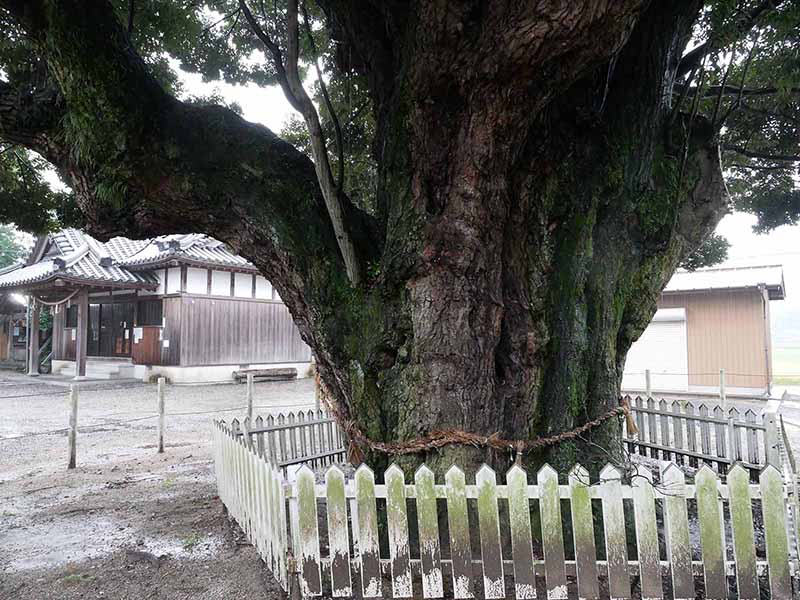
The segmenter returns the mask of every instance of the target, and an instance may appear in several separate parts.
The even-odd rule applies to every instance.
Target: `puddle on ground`
[[[222,546],[222,539],[203,532],[191,532],[184,537],[146,535],[120,521],[103,517],[92,517],[88,519],[54,519],[48,523],[10,529],[0,532],[0,567],[13,571],[47,568],[102,557],[124,549],[152,554],[156,558],[164,556],[189,560],[204,559],[214,556]]]

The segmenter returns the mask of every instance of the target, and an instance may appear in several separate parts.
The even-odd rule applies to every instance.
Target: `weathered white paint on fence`
[[[472,574],[482,572],[482,597],[502,599],[513,576],[513,598],[536,598],[537,578],[542,578],[548,598],[566,598],[569,585],[580,598],[597,598],[604,588],[612,598],[663,598],[662,575],[671,577],[670,598],[695,598],[695,586],[708,598],[727,598],[728,577],[734,577],[740,598],[790,598],[798,564],[787,534],[786,504],[794,501],[779,472],[771,466],[762,471],[758,485],[750,484],[748,471],[736,464],[724,480],[707,465],[701,468],[690,483],[677,465],[669,463],[654,486],[654,475],[640,464],[630,480],[613,465],[602,469],[598,483],[578,464],[563,483],[554,469],[544,465],[531,485],[525,470],[515,465],[505,475],[506,485],[498,484],[495,472],[485,465],[475,475],[471,485],[460,468],[451,468],[440,485],[427,467],[420,468],[411,480],[396,464],[377,476],[363,465],[349,482],[339,468],[329,467],[323,484],[316,484],[313,471],[302,466],[293,484],[287,484],[270,455],[238,433],[239,424],[235,421],[230,428],[219,422],[214,431],[214,457],[220,497],[286,591],[294,580],[303,597],[352,597],[352,580],[360,574],[362,591],[367,598],[380,597],[386,588],[389,597],[472,598]],[[562,506],[568,502],[575,557],[565,557]],[[635,555],[627,556],[626,515],[635,527]],[[689,517],[690,502],[699,528],[699,547],[693,548]],[[764,538],[758,542],[754,535],[754,510],[763,514]],[[540,552],[532,542],[538,532],[532,528],[531,512],[537,513],[542,535]],[[665,561],[660,559],[658,513],[663,513]],[[600,561],[594,540],[604,539],[604,557]],[[449,535],[439,536],[446,508]],[[476,515],[478,531],[470,531],[470,511]],[[448,571],[452,576],[453,590],[443,584]],[[473,557],[469,538],[476,542],[479,554]],[[385,521],[379,521],[379,508],[385,502]],[[506,548],[501,532],[509,533],[510,548]],[[417,514],[416,530],[409,522],[410,514]],[[348,535],[349,523],[353,528],[353,548]],[[420,549],[411,541],[416,531]],[[732,562],[725,548],[732,545]],[[730,526],[722,522],[729,513]],[[756,558],[765,550],[766,560]]]
[[[322,411],[310,411],[304,412],[270,415],[265,418],[260,415],[250,420],[249,435],[254,438],[260,455],[269,454],[269,460],[280,467],[286,472],[286,468],[292,465],[307,464],[312,468],[331,465],[338,461],[344,461],[347,451],[346,440],[332,416]]]
[[[735,563],[736,563],[736,579],[739,598],[743,600],[756,600],[759,596],[752,505],[749,482],[749,473],[740,466],[736,464],[729,473],[727,479],[729,495],[729,508],[731,516],[732,537]]]
[[[436,501],[434,474],[427,466],[423,465],[417,471],[414,478],[415,482],[416,501],[418,521],[423,593],[426,598],[441,598],[443,594],[443,582],[441,566],[437,508]]]
[[[630,449],[642,455],[666,461],[673,461],[695,467],[707,463],[723,475],[738,460],[755,475],[768,463],[780,468],[779,439],[780,435],[777,417],[778,404],[769,401],[760,417],[750,408],[743,414],[735,407],[701,404],[697,410],[691,402],[680,403],[677,399],[670,405],[663,399],[656,404],[655,399],[637,397],[633,399],[627,398],[639,429],[637,434],[626,431],[624,435]],[[744,447],[741,441],[742,431],[745,439]]]
[[[528,497],[527,474],[521,467],[515,465],[506,475],[508,493],[509,515],[515,588],[516,597],[520,599],[536,598],[536,586],[534,568],[534,560],[531,540],[532,536],[530,518],[530,505]]]
[[[609,595],[613,598],[630,598],[630,579],[628,573],[627,543],[626,538],[621,480],[622,476],[619,470],[611,465],[606,465],[600,473],[600,492],[602,499],[602,504],[606,546],[606,557],[608,569]]]
[[[659,552],[658,533],[655,506],[655,497],[653,485],[653,475],[650,470],[642,465],[638,465],[631,483],[634,508],[634,516],[636,536],[636,543],[641,579],[641,597],[652,599],[663,598]]]
[[[356,520],[357,526],[358,553],[361,565],[362,591],[363,595],[370,598],[382,596],[379,543],[375,489],[374,474],[368,466],[362,465],[356,472],[355,478],[358,515]]]
[[[478,491],[478,515],[483,572],[484,594],[487,599],[505,598],[505,588],[497,500],[496,477],[495,473],[489,466],[483,465],[476,475],[476,483]]]
[[[780,472],[770,464],[760,475],[759,479],[761,490],[763,519],[767,550],[767,561],[769,565],[769,575],[771,598],[780,600],[789,599],[792,595],[788,559],[789,555],[783,493],[783,482]]]
[[[334,597],[350,597],[352,593],[352,588],[350,572],[350,561],[348,527],[345,486],[345,478],[343,472],[337,467],[332,467],[326,472],[327,521],[329,542],[329,551],[331,558],[331,586]]]
[[[387,491],[387,519],[391,565],[393,597],[398,598],[407,598],[413,596],[409,540],[409,536],[404,473],[397,465],[393,465],[385,472],[385,480]]]
[[[319,538],[317,508],[314,473],[304,464],[297,473],[296,477],[298,494],[298,517],[301,576],[301,590],[304,596],[320,596],[322,592]]]
[[[567,596],[567,586],[561,514],[559,482],[557,473],[550,465],[545,465],[539,471],[537,477],[539,489],[539,500],[541,516],[542,539],[547,587],[547,595],[549,600],[565,600]]]
[[[588,470],[577,464],[570,472],[568,477],[571,499],[571,516],[576,562],[578,593],[579,598],[592,599],[599,598],[594,523],[590,492],[590,479]]]
[[[671,571],[674,599],[679,600],[690,600],[694,598],[694,584],[692,574],[692,561],[685,486],[685,477],[682,471],[674,464],[669,464],[662,474],[662,481],[665,489],[664,514],[667,557],[671,567]]]
[[[695,476],[697,509],[703,558],[706,597],[710,600],[727,600],[727,583],[725,573],[724,537],[721,504],[719,500],[718,485],[718,480],[714,472],[705,464]]]
[[[448,521],[448,525],[450,536],[451,563],[454,599],[464,599],[473,598],[472,585],[472,555],[470,541],[465,475],[458,467],[452,466],[446,474],[446,490]]]

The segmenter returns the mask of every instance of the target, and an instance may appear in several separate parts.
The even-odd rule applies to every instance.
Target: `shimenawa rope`
[[[425,453],[450,445],[467,445],[478,447],[515,451],[519,457],[522,453],[555,445],[576,438],[616,416],[625,416],[629,433],[637,433],[638,429],[632,417],[628,399],[620,399],[620,405],[574,429],[550,436],[536,438],[529,440],[511,440],[502,438],[498,432],[487,436],[455,429],[435,430],[424,436],[411,440],[399,442],[382,442],[373,440],[366,436],[353,420],[344,418],[334,403],[329,402],[330,412],[349,438],[351,462],[357,463],[363,461],[363,448],[391,455],[403,455]]]

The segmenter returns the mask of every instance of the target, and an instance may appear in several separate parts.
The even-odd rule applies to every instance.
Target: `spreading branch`
[[[297,0],[290,0],[287,9],[287,47],[285,59],[279,47],[260,25],[245,0],[239,0],[239,5],[250,27],[272,56],[279,82],[287,99],[303,117],[309,131],[312,154],[317,177],[347,272],[348,278],[353,285],[358,285],[361,279],[359,263],[355,247],[346,226],[341,193],[335,182],[330,164],[323,131],[317,110],[304,88],[299,73],[299,25]]]

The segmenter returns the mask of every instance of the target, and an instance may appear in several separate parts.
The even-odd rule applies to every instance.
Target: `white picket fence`
[[[701,403],[697,406],[691,402],[675,400],[671,402],[651,397],[637,397],[632,399],[626,396],[638,429],[636,434],[625,429],[624,436],[632,452],[660,460],[673,461],[681,465],[696,467],[705,464],[717,469],[723,475],[733,463],[738,463],[757,474],[768,463],[780,469],[780,445],[781,435],[778,414],[779,401],[768,401],[762,410],[742,409],[711,403]]]
[[[484,465],[467,484],[465,473],[454,465],[439,483],[425,465],[409,479],[398,466],[389,467],[380,484],[371,470],[362,465],[350,480],[334,465],[321,478],[304,465],[288,483],[268,453],[260,454],[247,435],[239,436],[223,422],[214,422],[215,463],[220,497],[284,588],[306,597],[336,597],[445,598],[530,598],[567,599],[570,587],[581,598],[696,598],[728,598],[729,583],[739,598],[791,598],[798,568],[796,548],[789,548],[786,505],[795,501],[778,470],[770,465],[760,473],[758,485],[751,484],[749,471],[737,464],[729,470],[724,482],[709,466],[702,466],[690,483],[677,465],[669,464],[655,475],[642,465],[628,482],[614,466],[606,466],[595,483],[584,468],[577,465],[562,482],[552,468],[545,466],[531,480],[523,469],[514,465],[506,474],[506,484],[497,484],[495,471]]]
[[[328,412],[320,410],[309,410],[275,415],[270,414],[265,417],[259,415],[251,421],[246,417],[240,427],[238,421],[234,420],[231,425],[236,435],[248,435],[261,456],[268,454],[272,463],[279,465],[285,474],[288,467],[299,464],[307,464],[314,468],[345,461],[347,450],[346,436],[334,419]]]

